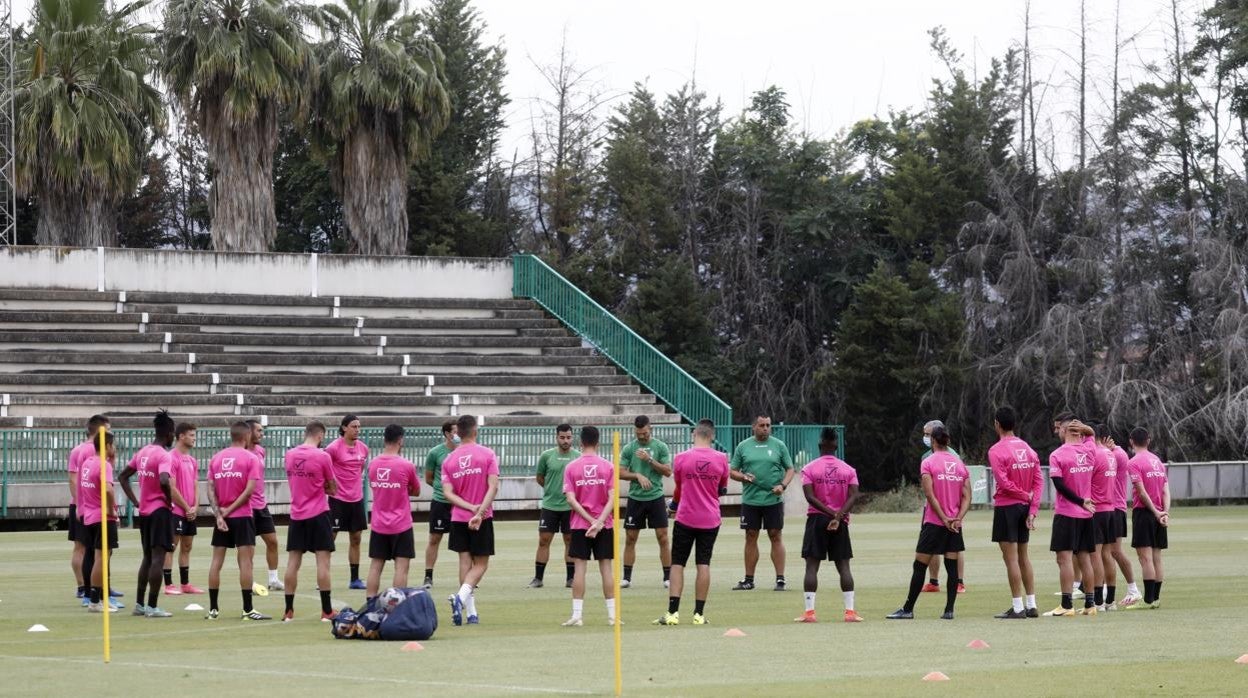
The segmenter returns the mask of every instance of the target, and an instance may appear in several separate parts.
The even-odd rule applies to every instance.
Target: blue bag
[[[407,598],[392,609],[381,622],[380,631],[380,638],[384,640],[407,641],[426,641],[435,633],[437,626],[436,607],[431,595],[424,589],[409,588],[402,590],[407,594]]]

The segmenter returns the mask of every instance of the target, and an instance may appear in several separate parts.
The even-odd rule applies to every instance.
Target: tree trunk
[[[262,104],[255,119],[245,124],[229,123],[225,117],[226,105],[224,99],[218,99],[215,103],[202,107],[202,131],[207,151],[214,168],[209,200],[213,249],[217,251],[238,252],[269,252],[276,238],[276,224],[272,174],[277,135],[277,106],[272,104]]]
[[[407,182],[408,164],[402,141],[395,128],[375,120],[371,129],[365,126],[355,129],[340,146],[341,177],[344,219],[351,238],[350,252],[367,255],[406,255],[408,245]]]
[[[113,247],[117,245],[117,202],[90,187],[79,188],[69,191],[46,183],[38,192],[40,206],[36,229],[36,244],[43,245],[82,247]]]

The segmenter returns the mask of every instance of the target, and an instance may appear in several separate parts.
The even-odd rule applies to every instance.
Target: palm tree
[[[408,231],[407,204],[407,179],[411,160],[427,153],[432,139],[445,128],[451,111],[442,53],[432,41],[420,36],[418,15],[405,12],[402,0],[342,0],[342,5],[332,4],[321,8],[321,23],[325,39],[319,47],[321,72],[314,95],[314,124],[321,139],[327,143],[336,190],[342,194],[345,223],[352,239],[351,251],[362,254],[396,255],[406,253]]]
[[[224,251],[269,251],[276,236],[272,172],[279,116],[285,107],[300,107],[314,72],[310,49],[303,36],[302,23],[313,15],[309,7],[284,0],[169,0],[162,35],[161,71],[189,116],[197,121],[213,168],[210,201],[213,248]]]
[[[140,163],[154,136],[163,128],[164,112],[160,93],[147,82],[155,57],[155,29],[135,22],[134,15],[148,5],[148,0],[131,3],[114,12],[107,11],[103,0],[39,0],[30,34],[18,39],[20,81],[14,88],[15,111],[16,173],[18,189],[35,196],[40,204],[36,235],[37,244],[87,246],[117,244],[117,206],[137,185],[140,175]]]

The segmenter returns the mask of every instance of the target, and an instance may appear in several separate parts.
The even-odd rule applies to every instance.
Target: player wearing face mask
[[[929,563],[929,580],[922,588],[921,592],[940,592],[939,573],[941,566],[941,556],[933,555]],[[922,442],[926,450],[920,459],[920,464],[933,454],[932,447],[932,431],[937,428],[946,428],[941,420],[931,420],[923,426]],[[958,578],[963,580],[965,552],[958,559]],[[965,593],[965,586],[959,583],[957,593]],[[956,450],[951,447],[946,450],[953,455],[960,457]]]

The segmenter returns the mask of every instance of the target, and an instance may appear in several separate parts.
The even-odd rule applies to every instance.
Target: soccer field
[[[802,609],[799,518],[786,521],[789,592],[773,593],[765,540],[758,578],[765,587],[749,592],[728,591],[741,574],[742,536],[730,518],[717,543],[706,626],[652,627],[667,603],[652,535],[643,531],[632,589],[623,590],[625,695],[902,695],[1246,695],[1248,667],[1234,662],[1248,651],[1248,616],[1244,586],[1248,548],[1248,507],[1176,509],[1162,608],[1074,618],[997,621],[990,617],[1010,605],[1004,572],[996,548],[988,540],[991,512],[974,511],[968,519],[967,593],[959,598],[956,621],[939,621],[944,595],[924,594],[912,622],[882,619],[903,601],[918,527],[918,515],[855,515],[853,525],[858,610],[867,623],[841,624],[841,595],[830,563],[821,579],[819,625],[794,625]],[[535,521],[497,524],[498,555],[478,592],[481,626],[452,627],[444,598],[453,590],[454,558],[444,549],[435,576],[441,627],[421,652],[401,652],[401,643],[334,640],[318,616],[311,559],[304,563],[295,622],[242,623],[234,561],[223,571],[222,619],[212,624],[182,607],[205,597],[161,597],[173,619],[147,619],[130,616],[138,558],[138,532],[123,530],[114,586],[125,593],[126,610],[112,615],[112,665],[101,663],[101,618],[77,606],[63,532],[0,534],[0,663],[10,693],[28,696],[239,695],[285,696],[376,691],[447,695],[610,694],[613,690],[612,640],[594,573],[587,583],[585,628],[560,628],[570,611],[570,592],[563,587],[558,540],[544,589],[527,590],[536,538]],[[1046,549],[1035,554],[1040,610],[1056,606],[1057,569]],[[346,591],[345,536],[334,564],[335,604],[361,605],[363,593]],[[207,538],[201,535],[192,566],[192,582],[206,587]],[[278,617],[282,609],[281,592],[257,600],[258,609]],[[950,676],[947,683],[921,683],[930,670]],[[682,607],[682,620],[692,615],[692,579]],[[1049,513],[1035,541],[1047,543]],[[35,622],[48,626],[49,633],[26,633]],[[728,628],[740,628],[747,637],[723,637]],[[989,649],[966,648],[975,639],[989,643]]]

